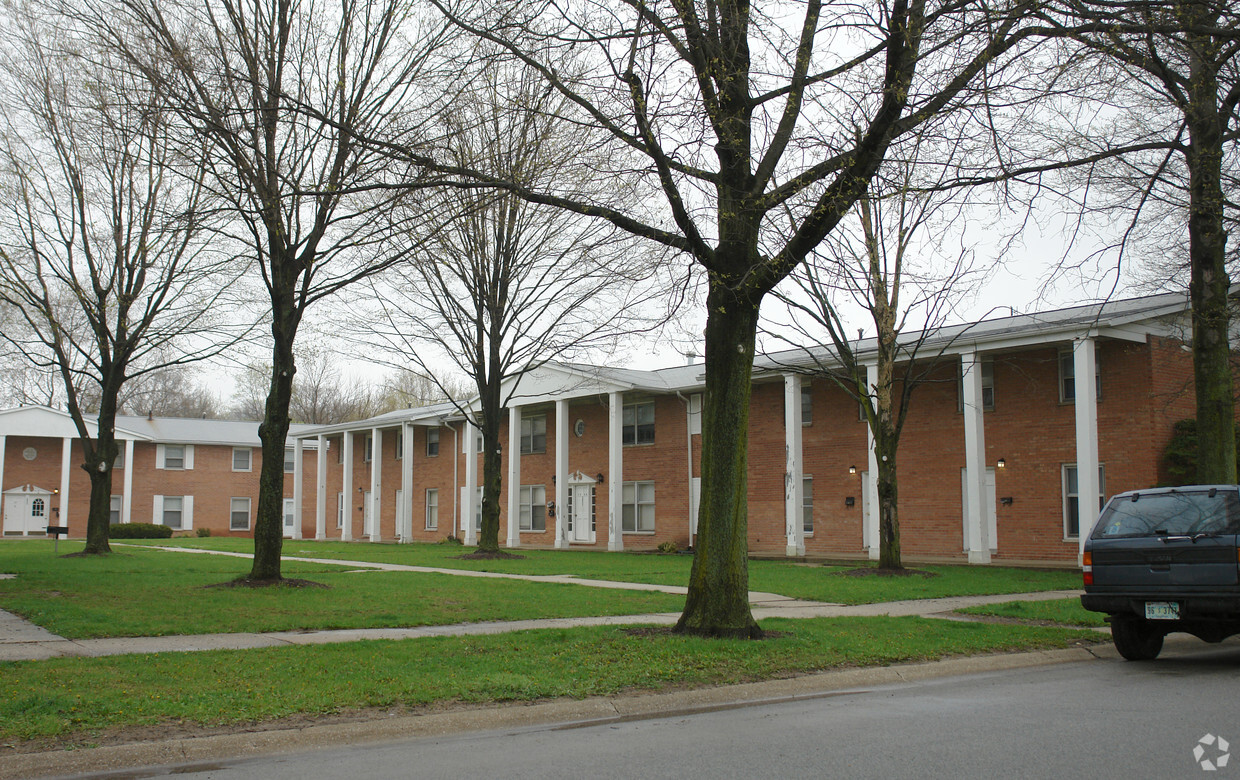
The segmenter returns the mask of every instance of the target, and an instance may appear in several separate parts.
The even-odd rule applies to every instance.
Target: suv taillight
[[[1083,575],[1083,584],[1088,586],[1093,584],[1092,557],[1092,552],[1088,551],[1083,553],[1082,563]],[[1240,550],[1238,550],[1238,561],[1240,561]]]

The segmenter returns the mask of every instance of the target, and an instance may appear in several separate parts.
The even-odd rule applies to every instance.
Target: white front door
[[[570,485],[569,532],[569,541],[576,543],[593,543],[595,539],[594,518],[593,506],[594,488],[591,483]]]
[[[26,493],[5,495],[3,505],[3,535],[45,535],[47,526],[54,523],[49,520],[50,514],[51,494],[38,492]]]
[[[284,537],[291,538],[294,534],[295,521],[294,512],[294,500],[289,498],[283,499],[283,517]]]
[[[367,536],[373,536],[374,531],[372,526],[374,518],[372,493],[369,491],[365,491],[363,499],[364,525],[363,534]]]

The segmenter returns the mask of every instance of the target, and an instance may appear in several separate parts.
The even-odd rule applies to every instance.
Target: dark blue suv
[[[1086,542],[1083,561],[1085,594],[1080,598],[1085,609],[1107,613],[1116,649],[1128,660],[1148,660],[1158,657],[1166,633],[1187,632],[1208,642],[1218,642],[1240,631],[1240,554],[1237,543],[1240,532],[1240,487],[1233,485],[1206,485],[1132,491],[1116,495],[1106,505]]]

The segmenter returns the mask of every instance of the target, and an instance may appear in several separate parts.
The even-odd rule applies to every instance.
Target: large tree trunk
[[[105,387],[100,403],[100,410],[97,417],[97,432],[93,449],[83,440],[84,456],[83,469],[88,473],[91,486],[90,502],[87,521],[86,546],[83,552],[89,554],[110,554],[109,533],[113,470],[117,454],[117,447],[115,439],[116,394],[107,392]],[[124,468],[133,468],[133,464],[127,462]]]
[[[1222,156],[1222,130],[1218,107],[1217,76],[1213,63],[1202,58],[1217,56],[1217,45],[1204,35],[1190,36],[1191,75],[1189,85],[1190,98],[1186,113],[1190,134],[1188,154],[1190,207],[1189,220],[1190,298],[1198,435],[1197,480],[1204,484],[1229,484],[1237,481],[1234,410],[1230,361],[1228,293],[1230,282],[1226,267],[1226,232],[1223,227]],[[1203,26],[1209,20],[1197,19]]]
[[[272,376],[263,420],[259,427],[259,435],[262,446],[262,461],[259,482],[259,497],[254,529],[254,555],[252,568],[248,578],[253,581],[278,581],[282,579],[281,560],[283,537],[284,458],[290,419],[289,410],[296,367],[293,350],[299,317],[290,295],[280,299],[273,293],[273,323]]]
[[[892,570],[903,569],[901,557],[900,532],[898,518],[898,489],[895,447],[876,447],[877,463],[877,488],[879,515],[880,543],[878,568]]]
[[[493,368],[483,387],[481,395],[481,427],[483,442],[483,473],[482,477],[483,497],[481,515],[481,525],[477,541],[478,553],[497,553],[499,549],[499,531],[500,497],[502,486],[502,456],[499,439],[502,411],[500,400],[501,392],[498,370]],[[508,457],[519,457],[519,442],[509,442]]]
[[[747,441],[753,359],[760,300],[741,299],[717,281],[711,281],[707,302],[708,313],[705,342],[706,390],[703,408],[702,473],[697,542],[685,608],[675,628],[676,632],[719,637],[757,638],[763,635],[750,610],[748,595],[747,543]]]

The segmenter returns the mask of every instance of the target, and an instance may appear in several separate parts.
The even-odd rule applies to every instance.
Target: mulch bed
[[[888,569],[869,567],[862,567],[836,572],[838,576],[861,577],[869,576],[886,577],[904,577],[917,576],[926,578],[938,577],[937,573],[920,570],[903,568],[899,569]]]
[[[254,580],[244,577],[224,582],[201,586],[205,588],[248,588],[253,589],[271,587],[306,588],[318,588],[327,589],[331,587],[325,584],[303,579],[289,578],[284,578],[277,580]]]
[[[624,634],[635,637],[654,638],[658,637],[679,636],[675,631],[674,626],[642,626],[620,629]],[[767,630],[763,630],[763,635],[760,639],[774,639],[783,637],[789,635],[789,632]]]

